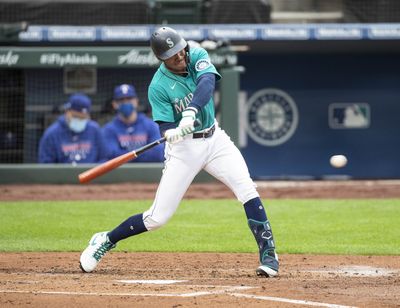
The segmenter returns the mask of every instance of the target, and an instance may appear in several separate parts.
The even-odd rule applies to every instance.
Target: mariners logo
[[[298,112],[297,107],[293,99],[286,93],[277,89],[262,89],[254,94],[248,101],[247,118],[248,125],[247,126],[248,133],[253,140],[260,144],[268,146],[277,146],[287,141],[294,133],[298,124]]]
[[[196,62],[195,67],[197,71],[201,71],[204,70],[210,66],[211,64],[209,59],[201,59]]]

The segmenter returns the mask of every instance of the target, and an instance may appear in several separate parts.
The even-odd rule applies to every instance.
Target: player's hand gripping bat
[[[79,179],[80,183],[86,183],[108,172],[137,157],[142,153],[156,146],[165,142],[167,138],[163,137],[156,140],[138,149],[129,152],[114,158],[97,166],[90,169],[80,174],[79,175]],[[197,119],[194,123],[195,128],[201,124]]]

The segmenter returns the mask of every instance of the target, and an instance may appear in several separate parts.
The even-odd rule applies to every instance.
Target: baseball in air
[[[330,163],[333,167],[337,168],[341,168],[345,166],[347,164],[347,160],[346,156],[342,155],[333,155],[330,159]]]

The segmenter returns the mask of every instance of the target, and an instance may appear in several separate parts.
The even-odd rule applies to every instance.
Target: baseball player
[[[112,120],[103,127],[103,134],[109,153],[108,160],[139,148],[147,144],[160,138],[160,132],[156,123],[149,118],[143,113],[137,111],[138,103],[138,99],[135,88],[131,85],[123,84],[115,87],[114,91],[112,105],[117,114]],[[143,153],[131,162],[160,162],[164,160],[164,144]]]
[[[40,141],[39,148],[39,163],[69,163],[73,164],[84,163],[93,163],[104,162],[107,157],[107,152],[99,125],[94,121],[90,119],[90,113],[91,101],[89,97],[83,94],[77,93],[70,96],[68,102],[64,105],[65,111],[64,115],[60,116],[44,133]]]
[[[255,273],[271,278],[278,274],[279,264],[271,228],[262,203],[254,183],[250,177],[247,166],[240,152],[216,121],[214,111],[213,93],[216,81],[221,77],[211,62],[205,48],[190,48],[186,41],[173,28],[161,27],[152,34],[150,43],[154,54],[162,62],[154,76],[148,90],[148,95],[152,108],[153,116],[167,140],[165,151],[165,165],[160,183],[157,190],[156,197],[151,207],[143,213],[131,216],[113,230],[97,233],[91,238],[89,245],[83,252],[80,259],[81,269],[86,272],[92,272],[105,253],[114,247],[122,239],[161,227],[172,217],[194,177],[203,169],[228,186],[244,206],[250,228],[258,244],[260,264]],[[196,126],[197,121],[202,124]]]

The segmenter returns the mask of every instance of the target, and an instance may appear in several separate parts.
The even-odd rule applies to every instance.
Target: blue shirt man
[[[139,102],[135,88],[131,85],[123,84],[116,87],[115,86],[112,105],[117,114],[114,118],[103,127],[103,135],[109,152],[108,159],[113,158],[139,148],[151,142],[160,138],[159,126],[143,113],[136,110]],[[164,160],[164,145],[159,145],[154,148],[143,153],[131,162],[160,162]]]
[[[100,126],[94,121],[90,119],[90,113],[91,101],[89,97],[83,94],[77,93],[70,96],[68,102],[64,105],[65,111],[64,115],[60,116],[51,126],[47,128],[40,141],[39,148],[39,163],[69,163],[73,164],[84,163],[96,163],[105,161],[107,152],[101,132]]]

